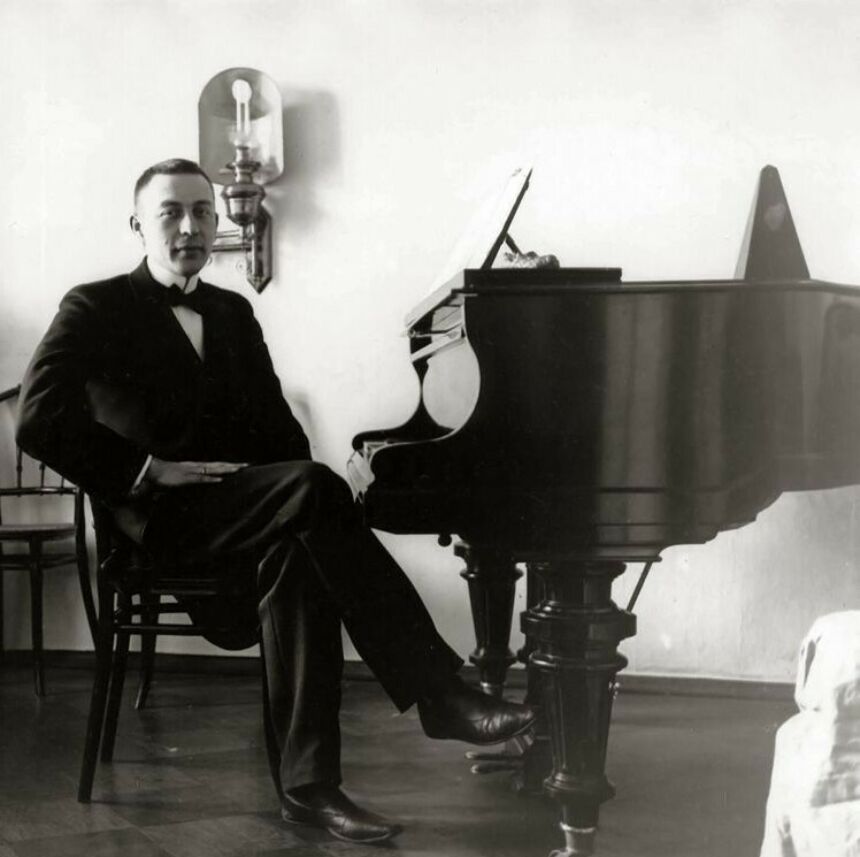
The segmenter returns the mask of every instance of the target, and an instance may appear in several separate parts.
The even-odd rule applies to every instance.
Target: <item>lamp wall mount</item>
[[[277,179],[283,171],[282,98],[274,82],[263,73],[251,68],[231,68],[216,75],[205,86],[198,101],[200,164],[214,184],[223,184],[222,194],[228,217],[239,229],[218,232],[213,252],[244,252],[247,280],[260,293],[272,279],[272,218],[262,203],[266,195],[263,185]]]

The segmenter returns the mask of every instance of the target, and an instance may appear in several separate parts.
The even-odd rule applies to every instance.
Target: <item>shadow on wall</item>
[[[342,156],[339,110],[334,96],[330,92],[297,90],[285,90],[283,94],[285,106],[283,112],[285,181],[281,188],[273,186],[271,195],[279,200],[279,219],[297,230],[309,230],[316,224],[321,213],[315,201],[314,189],[323,178],[339,176]]]

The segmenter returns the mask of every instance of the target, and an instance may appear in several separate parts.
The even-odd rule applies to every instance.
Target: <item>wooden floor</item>
[[[348,683],[342,717],[346,789],[359,801],[402,821],[407,829],[390,847],[354,847],[311,829],[284,825],[279,819],[264,753],[257,682],[249,676],[159,675],[148,710],[137,714],[130,706],[130,687],[120,724],[115,763],[99,767],[92,805],[78,805],[75,795],[91,679],[85,670],[55,667],[48,672],[49,696],[39,703],[33,695],[29,670],[18,665],[0,668],[0,857],[65,857],[115,855],[126,857],[226,857],[230,855],[281,855],[285,857],[355,857],[389,851],[412,857],[521,857],[543,857],[561,844],[553,805],[515,795],[504,775],[477,777],[470,774],[462,745],[425,739],[413,711],[399,717],[374,682]],[[791,703],[622,693],[616,704],[608,768],[619,794],[603,808],[597,847],[598,857],[739,857],[758,854],[776,725],[792,714]]]

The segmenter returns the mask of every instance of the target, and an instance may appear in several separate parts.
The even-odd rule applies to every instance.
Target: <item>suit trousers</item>
[[[439,636],[425,607],[410,581],[366,526],[345,482],[324,465],[306,460],[247,467],[219,483],[195,485],[163,491],[154,497],[151,514],[143,534],[143,544],[157,561],[179,565],[216,567],[224,585],[225,597],[213,607],[234,631],[255,632],[255,618],[259,621],[267,689],[268,718],[280,758],[272,761],[278,789],[288,789],[314,782],[340,783],[340,738],[338,720],[342,666],[341,622],[346,628],[356,648],[400,711],[447,683],[463,662]],[[253,593],[255,576],[257,617],[248,617],[246,593]],[[219,625],[217,614],[203,619]]]

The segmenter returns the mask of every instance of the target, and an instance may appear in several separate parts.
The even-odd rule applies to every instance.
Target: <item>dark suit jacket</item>
[[[260,330],[248,301],[237,294],[199,281],[204,331],[204,361],[200,360],[164,298],[164,288],[152,279],[144,260],[132,274],[75,287],[65,296],[25,375],[20,402],[18,440],[22,448],[113,509],[128,504],[128,493],[149,454],[168,460],[228,461],[257,463],[310,458],[308,441],[284,399]]]

